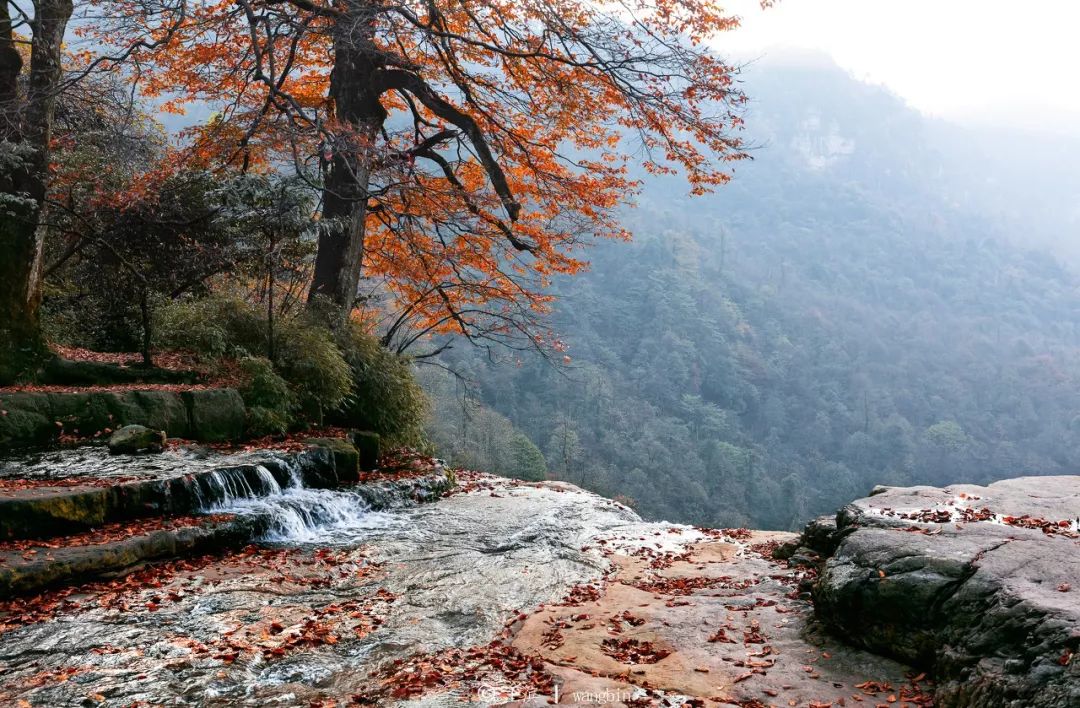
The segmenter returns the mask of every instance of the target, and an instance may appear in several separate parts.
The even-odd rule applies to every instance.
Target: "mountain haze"
[[[962,189],[969,172],[1001,161],[979,148],[985,137],[919,115],[882,88],[861,84],[825,61],[760,61],[746,70],[746,89],[755,99],[748,117],[756,159],[739,167],[735,182],[704,198],[689,199],[677,179],[650,179],[626,222],[636,236],[632,244],[605,244],[594,251],[591,272],[560,284],[555,326],[568,342],[573,361],[567,368],[494,364],[466,348],[451,349],[442,360],[472,383],[467,392],[482,408],[462,414],[462,387],[427,376],[438,403],[432,431],[442,453],[457,462],[492,465],[510,474],[538,474],[535,455],[527,473],[518,465],[529,440],[544,454],[548,473],[606,494],[629,496],[645,516],[702,524],[789,528],[869,491],[875,485],[978,483],[1016,475],[1073,473],[1080,451],[1080,278],[1042,245],[1055,238],[1062,246],[1075,213],[1040,213],[1025,196],[1033,185],[1020,185],[1013,203],[1006,201],[1011,176],[984,172],[985,179]],[[1058,192],[1041,194],[1042,204],[1063,203],[1071,184],[1057,183]],[[1038,173],[1038,155],[1027,167]]]

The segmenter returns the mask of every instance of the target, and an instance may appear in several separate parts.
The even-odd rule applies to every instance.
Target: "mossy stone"
[[[360,456],[356,447],[344,438],[314,438],[304,441],[311,445],[329,450],[333,458],[335,471],[338,483],[354,483],[358,481],[360,468],[359,464]]]
[[[0,395],[0,447],[14,447],[47,443],[60,432],[51,414],[48,395],[43,393],[29,392],[18,392]]]
[[[103,488],[75,492],[62,490],[32,498],[16,499],[0,499],[0,538],[44,538],[100,525],[110,517],[111,491]]]
[[[230,388],[187,391],[181,394],[187,408],[191,437],[197,440],[207,442],[223,442],[237,440],[243,436],[246,420],[246,411],[244,402],[237,390]]]
[[[169,437],[186,438],[191,435],[191,428],[188,408],[180,394],[172,391],[146,390],[136,390],[113,395],[117,423],[125,425],[136,424],[159,430],[164,430]]]
[[[158,453],[163,451],[166,435],[164,431],[156,430],[140,425],[127,425],[113,432],[108,441],[109,451],[114,454],[130,454],[142,452]]]
[[[373,470],[377,467],[380,454],[380,449],[381,439],[379,434],[371,431],[354,431],[349,434],[349,437],[359,454],[359,461],[360,469],[367,471]]]
[[[86,436],[90,436],[99,431],[116,427],[113,421],[112,409],[107,401],[100,393],[65,392],[65,393],[47,393],[52,420],[62,422],[64,432]]]

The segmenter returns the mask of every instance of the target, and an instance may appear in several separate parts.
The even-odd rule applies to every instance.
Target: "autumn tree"
[[[14,3],[0,2],[0,255],[0,360],[0,383],[11,381],[43,351],[39,322],[41,254],[42,234],[38,224],[44,216],[53,114],[61,76],[62,41],[73,9],[71,0],[38,0],[30,14]],[[30,47],[28,54],[19,47],[28,43]]]
[[[35,0],[32,4],[9,0],[0,3],[0,255],[0,383],[8,383],[26,372],[45,354],[40,323],[43,241],[50,210],[51,169],[57,148],[54,132],[57,104],[66,96],[73,98],[67,107],[79,111],[79,101],[93,95],[79,91],[80,83],[89,78],[119,71],[138,51],[149,51],[168,39],[184,14],[183,1],[125,0],[95,13],[97,3],[87,0]],[[114,37],[105,51],[78,50],[65,46],[69,22],[76,13],[82,23],[102,30],[120,20],[128,31]]]
[[[581,249],[592,238],[625,238],[613,212],[630,198],[638,183],[629,170],[631,158],[653,173],[683,172],[695,194],[727,181],[726,163],[746,156],[737,135],[743,97],[735,81],[736,71],[707,48],[713,36],[738,24],[708,0],[630,0],[581,3],[562,0],[419,0],[384,4],[373,0],[229,0],[192,6],[176,33],[139,57],[139,86],[168,110],[209,103],[218,111],[212,122],[188,132],[190,153],[240,171],[280,169],[288,162],[321,193],[320,216],[327,222],[319,241],[309,300],[331,302],[340,319],[353,311],[362,274],[382,282],[398,313],[388,324],[428,333],[459,333],[471,339],[527,346],[551,344],[533,325],[548,305],[544,289],[552,276],[583,268]],[[126,33],[154,35],[151,27],[132,27]],[[113,31],[99,33],[101,43],[117,41]]]

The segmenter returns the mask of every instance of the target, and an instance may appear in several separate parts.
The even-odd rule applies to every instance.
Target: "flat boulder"
[[[1018,478],[983,486],[884,488],[841,509],[834,523],[812,522],[801,542],[822,556],[820,575],[813,587],[814,611],[826,626],[854,644],[931,670],[937,680],[936,705],[946,707],[1065,707],[1080,704],[1080,476]]]
[[[243,436],[246,419],[246,409],[242,398],[235,389],[223,388],[221,389],[198,389],[186,391],[181,394],[187,408],[192,437],[204,442],[224,442],[238,440]]]
[[[109,451],[114,454],[159,453],[163,451],[166,438],[165,431],[156,430],[140,425],[128,425],[120,428],[112,433],[108,441]]]

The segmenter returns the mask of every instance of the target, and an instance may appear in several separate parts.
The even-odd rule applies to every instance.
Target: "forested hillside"
[[[1022,245],[1044,239],[1046,233],[1018,233],[1023,204],[1011,220],[978,209],[993,193],[956,192],[965,163],[964,132],[922,118],[884,90],[860,84],[830,65],[761,63],[746,71],[746,90],[757,99],[749,116],[759,148],[731,185],[706,198],[688,199],[679,183],[652,179],[627,217],[635,242],[596,248],[589,274],[561,282],[554,326],[570,346],[567,366],[516,365],[458,346],[440,359],[469,382],[467,387],[438,371],[425,374],[437,402],[432,434],[444,456],[523,476],[547,474],[611,495],[627,495],[644,515],[702,524],[789,528],[882,484],[981,482],[1017,475],[1075,472],[1080,453],[1080,278],[1048,254]],[[1067,224],[1069,214],[1032,214],[1032,224]]]

